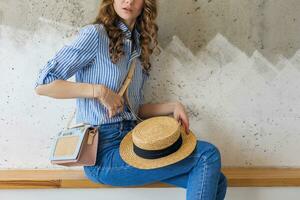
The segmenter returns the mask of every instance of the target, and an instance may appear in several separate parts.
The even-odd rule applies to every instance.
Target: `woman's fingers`
[[[181,123],[184,127],[186,134],[189,134],[189,125],[188,120],[182,117],[181,116],[180,121]]]
[[[124,101],[123,97],[120,97],[120,102],[123,106],[124,103]]]
[[[109,113],[109,116],[111,119],[112,115],[112,109],[108,109]]]
[[[124,102],[123,96],[121,96],[108,89],[106,89],[107,95],[105,95],[105,99],[104,97],[101,101],[103,104],[108,110],[109,117],[113,117],[116,113],[121,112],[123,110],[123,106]]]
[[[123,111],[124,107],[123,108],[123,104],[118,104],[120,105],[114,105],[114,106],[109,108],[109,116],[111,117],[120,112]]]

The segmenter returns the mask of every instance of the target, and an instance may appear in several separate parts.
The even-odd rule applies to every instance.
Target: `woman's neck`
[[[128,27],[130,31],[132,31],[134,27],[135,23],[136,20],[123,20],[124,22]]]

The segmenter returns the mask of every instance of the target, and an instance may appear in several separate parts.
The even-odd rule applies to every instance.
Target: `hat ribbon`
[[[143,158],[150,159],[154,159],[164,157],[173,153],[179,149],[181,147],[182,143],[182,138],[181,133],[178,139],[177,139],[175,143],[174,143],[170,146],[160,150],[148,150],[142,149],[137,146],[133,143],[133,151],[139,156]]]

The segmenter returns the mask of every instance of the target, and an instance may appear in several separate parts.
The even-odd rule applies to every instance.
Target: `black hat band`
[[[137,146],[133,143],[133,151],[139,156],[143,158],[150,159],[154,159],[164,157],[171,154],[175,152],[181,147],[182,143],[182,138],[181,133],[178,139],[177,139],[175,143],[174,143],[170,146],[160,150],[148,150],[142,149]]]

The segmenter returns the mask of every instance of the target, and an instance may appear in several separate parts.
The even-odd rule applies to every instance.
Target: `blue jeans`
[[[227,188],[227,179],[221,171],[221,158],[219,150],[213,144],[203,141],[197,140],[197,144],[194,152],[184,159],[176,163],[166,166],[154,169],[140,169],[130,166],[121,159],[119,152],[119,145],[123,137],[136,126],[136,121],[128,120],[107,124],[103,124],[98,127],[99,133],[99,141],[96,164],[93,166],[84,166],[84,171],[87,178],[96,183],[105,184],[115,186],[138,186],[158,182],[162,182],[177,186],[182,188],[186,188],[186,200],[224,200]]]

